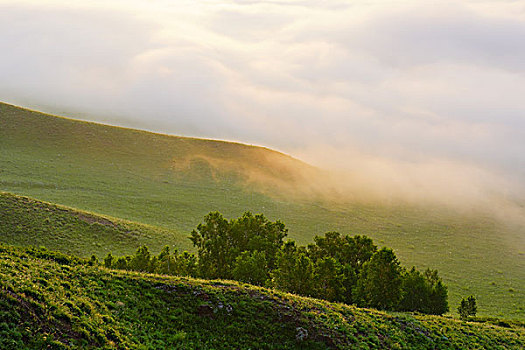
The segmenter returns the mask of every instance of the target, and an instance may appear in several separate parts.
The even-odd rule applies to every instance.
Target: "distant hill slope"
[[[522,349],[525,345],[525,331],[523,324],[499,321],[489,324],[462,322],[441,317],[415,316],[408,314],[391,314],[316,300],[226,281],[208,281],[110,270],[80,262],[75,259],[48,251],[17,249],[0,244],[0,349],[45,348],[159,348],[182,349],[454,349]]]
[[[123,255],[135,250],[138,246],[144,244],[156,251],[160,250],[165,245],[176,247],[183,245],[181,241],[183,237],[168,230],[130,222],[115,218],[102,216],[28,198],[0,192],[0,241],[8,244],[22,246],[45,246],[46,248],[85,257],[95,254],[102,257],[110,252],[114,254]]]
[[[318,176],[318,170],[290,157],[271,150],[234,143],[170,136],[61,118],[0,103],[0,190],[111,217],[163,228],[178,236],[179,249],[192,249],[191,242],[186,238],[208,212],[218,210],[229,218],[239,216],[246,210],[264,214],[272,220],[282,219],[290,230],[289,236],[301,244],[310,243],[315,235],[334,230],[346,234],[367,234],[379,244],[394,248],[404,265],[437,268],[449,287],[452,312],[462,296],[473,294],[478,297],[480,314],[525,319],[525,249],[522,238],[525,228],[509,228],[488,215],[458,213],[442,208],[406,205],[398,203],[386,204],[333,201],[318,196],[320,189],[308,183],[311,176]],[[121,249],[131,254],[135,248],[128,245]],[[97,251],[90,250],[81,253],[85,256]],[[160,235],[159,242],[167,237]]]
[[[160,226],[190,229],[210,210],[223,210],[227,215],[253,208],[275,207],[275,201],[260,194],[271,189],[273,195],[285,199],[284,189],[292,191],[294,182],[299,182],[308,173],[316,171],[313,167],[280,153],[263,148],[228,142],[198,139],[164,135],[61,118],[0,103],[0,138],[1,156],[0,189],[109,215]]]

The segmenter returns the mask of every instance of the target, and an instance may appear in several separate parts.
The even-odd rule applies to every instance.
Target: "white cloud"
[[[72,115],[170,133],[236,140],[274,147],[317,162],[311,144],[320,149],[360,150],[376,159],[386,159],[404,164],[446,159],[452,163],[463,162],[525,180],[525,45],[525,6],[519,2],[485,1],[447,2],[403,1],[169,1],[121,0],[74,3],[57,1],[0,1],[0,48],[0,94],[3,100],[53,112],[67,111]],[[411,167],[404,167],[406,172],[419,173]],[[346,159],[356,155],[348,150]]]

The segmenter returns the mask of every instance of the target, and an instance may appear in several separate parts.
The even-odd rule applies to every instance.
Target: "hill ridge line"
[[[158,230],[166,230],[166,228],[136,221],[126,219],[105,214],[102,213],[85,210],[78,208],[57,203],[51,202],[28,196],[18,194],[6,191],[0,190],[0,197],[5,196],[13,197],[17,199],[27,200],[48,206],[55,207],[60,210],[64,210],[73,214],[78,214],[97,217],[108,220],[114,225],[117,223],[139,225]],[[84,220],[80,216],[76,215],[79,219]]]
[[[130,131],[155,135],[163,137],[202,141],[223,143],[236,145],[244,147],[265,150],[303,163],[311,167],[314,166],[304,161],[289,154],[266,146],[245,143],[240,141],[236,141],[216,139],[211,138],[177,135],[165,133],[142,129],[124,126],[110,124],[102,122],[79,119],[45,112],[39,110],[16,105],[0,101],[0,108],[2,105],[39,114],[46,117],[57,118],[80,123],[93,124],[106,127],[122,129]]]

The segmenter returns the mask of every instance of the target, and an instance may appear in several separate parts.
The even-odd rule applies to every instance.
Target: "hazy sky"
[[[443,171],[443,182],[454,173],[467,182],[491,182],[502,174],[508,181],[525,182],[525,1],[311,1],[307,0],[241,1],[158,0],[48,1],[0,1],[0,100],[51,112],[174,134],[234,140],[276,148],[314,163],[336,165],[354,170],[360,167],[395,173],[412,172],[413,176]]]

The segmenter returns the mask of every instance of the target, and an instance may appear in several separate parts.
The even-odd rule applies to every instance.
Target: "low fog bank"
[[[296,155],[305,161],[323,170],[315,175],[302,179],[310,182],[306,187],[310,189],[315,188],[317,193],[324,194],[324,198],[341,201],[376,203],[387,205],[407,204],[442,207],[451,209],[460,214],[468,214],[479,213],[496,218],[504,225],[512,226],[514,231],[519,233],[525,247],[525,182],[517,175],[481,165],[453,159],[435,158],[413,160],[402,160],[369,154],[353,149],[336,149],[322,144],[311,148],[296,151]]]
[[[378,204],[387,206],[410,205],[427,207],[431,211],[440,208],[466,215],[481,214],[498,219],[500,223],[512,227],[514,232],[520,232],[525,240],[525,186],[518,176],[495,169],[460,160],[424,157],[416,160],[405,160],[365,153],[356,149],[336,148],[321,144],[307,148],[298,149],[288,155],[263,148],[251,148],[249,152],[231,157],[192,156],[191,161],[200,160],[205,161],[210,167],[216,180],[224,173],[240,174],[248,188],[255,188],[269,195],[287,199],[336,203],[341,205],[353,203]]]

